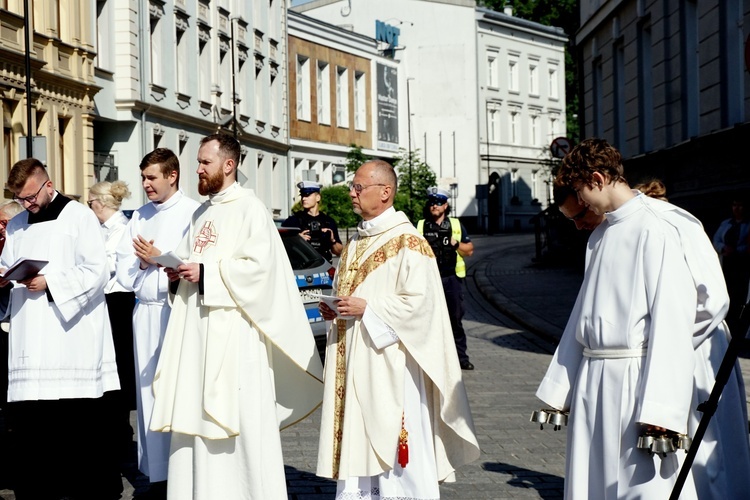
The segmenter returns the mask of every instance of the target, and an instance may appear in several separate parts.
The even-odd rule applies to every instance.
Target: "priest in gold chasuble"
[[[334,284],[334,294],[341,298],[336,304],[336,312],[324,304],[319,307],[325,319],[334,319],[326,350],[324,397],[317,471],[318,475],[337,479],[337,498],[393,499],[398,498],[439,499],[439,482],[453,480],[455,469],[478,458],[479,451],[437,265],[430,247],[404,214],[392,208],[397,182],[392,166],[376,159],[363,164],[355,175],[349,193],[355,211],[364,217],[356,234],[343,250]]]

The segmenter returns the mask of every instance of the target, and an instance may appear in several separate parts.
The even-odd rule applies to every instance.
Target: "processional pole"
[[[733,335],[721,364],[715,380],[715,383],[708,400],[698,405],[697,409],[703,413],[699,425],[678,475],[669,500],[678,500],[681,492],[697,453],[700,444],[708,427],[710,421],[717,409],[721,394],[736,364],[737,359],[747,335],[748,331],[743,335]],[[747,321],[746,315],[750,315],[750,302],[743,307],[741,317],[742,331]]]

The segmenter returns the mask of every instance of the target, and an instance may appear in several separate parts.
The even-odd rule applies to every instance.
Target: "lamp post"
[[[412,196],[413,192],[412,171],[412,162],[411,129],[410,93],[410,81],[414,80],[414,78],[407,78],[406,84],[407,86],[407,108],[408,148],[408,160],[409,182],[409,214],[410,220],[413,220],[413,213]]]
[[[31,61],[30,56],[31,44],[30,40],[31,36],[30,32],[29,9],[29,4],[28,0],[24,0],[24,24],[25,46],[25,55],[26,89],[26,106],[27,124],[26,157],[29,158],[33,157],[33,141],[32,139],[35,134],[32,133],[32,109],[31,86]]]

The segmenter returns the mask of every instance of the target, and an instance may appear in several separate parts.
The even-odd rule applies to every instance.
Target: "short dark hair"
[[[35,158],[27,158],[19,161],[14,164],[9,174],[8,183],[9,190],[15,193],[22,190],[29,178],[35,175],[41,174],[49,181],[49,177],[47,171],[41,161]]]
[[[141,171],[150,166],[156,164],[160,164],[160,171],[166,179],[173,171],[177,172],[177,182],[179,185],[180,169],[179,160],[173,151],[167,148],[158,148],[144,156],[139,166]]]
[[[621,153],[603,139],[591,138],[583,141],[572,149],[563,159],[555,181],[557,183],[574,187],[581,182],[587,185],[593,185],[593,174],[598,172],[609,177],[611,183],[625,181]]]
[[[229,159],[233,160],[235,164],[235,168],[238,168],[240,164],[241,150],[240,144],[238,140],[232,136],[227,134],[216,133],[205,137],[200,141],[200,146],[213,141],[217,141],[219,144],[219,153],[223,159]]]
[[[577,199],[577,194],[575,190],[571,187],[567,185],[563,184],[558,184],[556,181],[553,185],[553,196],[554,202],[557,206],[561,206],[566,202],[568,198],[572,196]]]

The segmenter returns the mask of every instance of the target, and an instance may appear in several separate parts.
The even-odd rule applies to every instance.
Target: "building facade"
[[[93,178],[95,96],[99,89],[94,76],[95,38],[92,26],[94,3],[69,0],[48,1],[30,0],[28,16],[29,32],[29,57],[31,70],[30,95],[26,92],[26,43],[24,2],[20,0],[4,0],[0,5],[0,85],[3,126],[0,176],[5,187],[10,169],[15,162],[28,156],[23,137],[33,136],[33,155],[47,165],[50,177],[58,190],[74,198],[83,197]],[[13,194],[4,189],[4,196],[9,199]]]
[[[743,0],[588,0],[581,3],[581,28],[575,37],[584,86],[581,135],[603,137],[621,150],[624,158],[628,180],[634,183],[650,178],[659,178],[666,184],[668,199],[699,216],[710,235],[721,220],[730,216],[732,197],[750,194],[750,171],[744,146],[750,137],[750,76],[747,59],[750,30],[750,2]]]
[[[102,89],[95,98],[97,114],[94,125],[94,152],[97,180],[118,178],[127,181],[134,194],[127,207],[133,209],[146,201],[140,188],[140,159],[158,146],[170,148],[178,155],[181,166],[181,187],[188,195],[197,199],[197,151],[202,137],[219,131],[236,135],[242,146],[242,157],[237,179],[245,186],[253,188],[274,215],[280,217],[288,216],[290,176],[287,159],[289,146],[286,58],[287,50],[286,3],[282,0],[270,0],[262,2],[240,2],[228,0],[135,0],[128,2],[97,0],[97,41],[96,82]]]
[[[421,157],[435,172],[441,185],[454,193],[454,211],[470,228],[486,230],[493,224],[500,230],[524,229],[530,227],[529,218],[547,205],[548,200],[543,183],[545,159],[543,144],[552,134],[565,134],[564,55],[565,35],[559,30],[515,18],[511,12],[500,13],[478,8],[473,0],[314,0],[292,7],[295,11],[374,38],[381,53],[399,62],[399,70],[405,82],[405,92],[400,92],[402,105],[408,109],[406,148],[419,151]],[[557,70],[554,89],[548,89],[551,67]],[[507,73],[511,61],[515,66],[515,80],[509,81]],[[554,133],[548,129],[552,116],[559,116]]]
[[[344,182],[346,178],[345,161],[352,144],[361,147],[364,154],[376,158],[392,159],[407,136],[404,128],[399,126],[406,118],[406,110],[399,98],[399,88],[404,86],[403,78],[399,78],[398,62],[384,56],[378,52],[374,39],[320,21],[289,10],[289,31],[290,129],[290,161],[292,165],[294,184],[305,179],[328,185]]]

